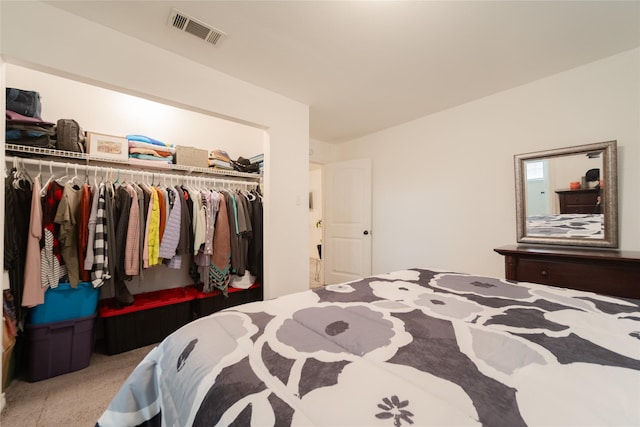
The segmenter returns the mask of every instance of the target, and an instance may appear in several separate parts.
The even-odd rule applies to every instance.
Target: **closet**
[[[160,341],[179,327],[198,317],[235,305],[262,299],[262,197],[260,175],[231,171],[213,172],[205,168],[184,168],[174,164],[176,170],[166,171],[132,169],[125,164],[115,165],[89,159],[86,155],[8,144],[6,148],[5,167],[6,247],[15,249],[6,252],[12,295],[4,294],[13,302],[17,323],[25,342],[21,349],[22,367],[31,382],[87,367],[95,341],[106,354],[115,354]],[[71,187],[79,194],[88,194],[87,207],[99,196],[93,243],[81,250],[74,245],[74,252],[79,254],[74,275],[70,274],[71,264],[64,256],[64,246],[59,205]],[[164,198],[169,202],[159,216],[163,218],[163,232],[156,237],[155,259],[149,244],[152,232],[150,214],[154,209],[151,189],[168,191]],[[105,249],[108,268],[98,261],[99,239],[117,243]],[[75,240],[82,229],[92,228],[86,214],[82,220],[78,209]],[[34,226],[32,222],[34,201],[41,203],[41,220]],[[128,193],[141,196],[129,200],[128,219],[120,210]],[[100,212],[110,197],[114,217],[103,217]],[[27,254],[35,237],[37,265]],[[69,353],[62,363],[42,355]],[[94,250],[95,259],[86,264],[88,248]],[[132,236],[141,237],[136,246],[129,244]],[[120,227],[126,223],[131,232],[123,234]],[[109,221],[113,223],[111,235],[106,240]],[[52,211],[57,211],[55,233]],[[56,341],[72,342],[60,348]],[[27,289],[35,280],[37,289]],[[55,245],[62,249],[56,255]],[[122,298],[123,291],[130,300]],[[56,199],[56,206],[49,206]]]

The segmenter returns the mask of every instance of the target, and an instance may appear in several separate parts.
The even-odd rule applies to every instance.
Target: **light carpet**
[[[55,426],[86,427],[95,426],[97,420],[107,407],[109,403],[133,369],[156,344],[119,354],[110,356],[94,352],[88,367],[74,372],[31,383],[19,378],[13,380],[5,391],[6,404],[0,417],[0,424],[4,427],[51,427]]]

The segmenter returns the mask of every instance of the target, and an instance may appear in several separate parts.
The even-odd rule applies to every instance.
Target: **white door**
[[[324,266],[324,284],[333,284],[353,280],[371,275],[371,162],[369,158],[349,161],[325,165],[323,177],[323,195],[325,200],[323,226],[324,236],[322,255]]]

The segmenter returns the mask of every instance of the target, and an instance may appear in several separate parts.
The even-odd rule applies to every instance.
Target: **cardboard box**
[[[3,318],[4,326],[3,324],[2,343],[3,350],[2,355],[2,384],[1,391],[4,392],[5,391],[5,387],[8,383],[9,375],[9,370],[12,354],[16,339],[8,334],[9,332],[6,321],[7,322],[6,318]]]
[[[129,153],[128,140],[124,137],[108,135],[92,132],[86,132],[87,136],[85,142],[86,147],[89,158],[125,162],[129,159]]]
[[[197,167],[208,168],[208,154],[207,150],[184,146],[176,145],[175,164],[180,165]]]

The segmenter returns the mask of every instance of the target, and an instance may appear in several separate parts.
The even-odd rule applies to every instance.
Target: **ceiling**
[[[427,115],[640,46],[640,1],[508,1],[502,2],[468,1],[282,1],[47,1],[51,5],[163,48],[242,80],[270,90],[310,106],[310,137],[324,142],[342,142]],[[229,35],[215,46],[171,27],[168,19],[172,7]]]

